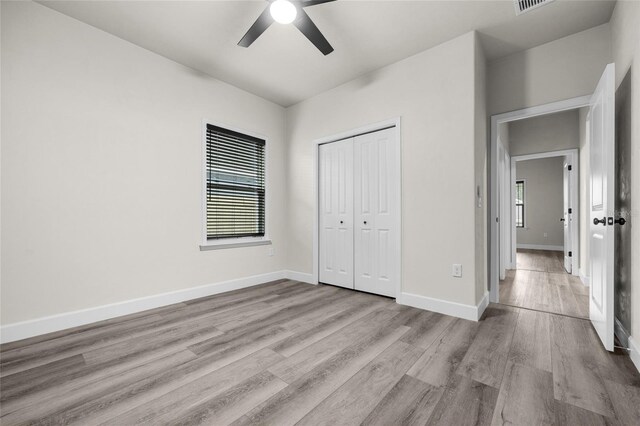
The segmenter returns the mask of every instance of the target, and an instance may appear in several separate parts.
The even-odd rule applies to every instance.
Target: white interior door
[[[591,99],[590,184],[591,191],[590,208],[590,299],[589,307],[590,319],[605,348],[609,351],[613,351],[614,341],[614,235],[613,218],[615,198],[614,188],[615,168],[614,120],[615,108],[615,71],[614,64],[608,64]]]
[[[571,204],[570,165],[569,159],[565,156],[563,168],[563,217],[561,220],[563,221],[564,247],[564,267],[567,272],[571,274],[572,272],[572,248],[571,225],[572,218],[571,211]]]
[[[354,252],[353,241],[353,138],[326,144],[319,146],[319,203],[320,207],[319,218],[319,281],[325,283],[349,288],[353,288],[353,256]]]
[[[355,198],[354,202],[355,216],[354,235],[355,251],[355,289],[364,291],[394,297],[400,264],[400,249],[397,245],[399,229],[398,222],[399,213],[398,206],[399,192],[395,183],[399,181],[399,171],[397,166],[395,129],[393,128],[358,136],[354,140],[354,154],[355,160],[354,177]]]

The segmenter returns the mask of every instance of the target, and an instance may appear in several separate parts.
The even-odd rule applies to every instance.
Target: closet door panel
[[[320,239],[319,280],[324,283],[353,288],[353,143],[352,139],[340,141],[319,146],[319,196],[320,204],[319,231]]]
[[[399,266],[399,249],[395,243],[397,235],[397,202],[399,195],[395,189],[394,183],[399,176],[396,169],[395,129],[389,129],[356,137],[354,143],[355,169],[354,167],[355,208],[355,289],[395,297],[396,279]]]
[[[378,246],[376,263],[378,266],[376,286],[378,293],[390,296],[395,296],[396,283],[395,281],[396,273],[399,268],[399,248],[395,247],[394,243],[399,230],[395,229],[397,221],[397,200],[399,196],[395,187],[396,179],[396,164],[395,129],[391,129],[381,132],[377,139],[379,153],[378,162],[378,184],[376,189],[377,199],[376,221],[377,241]]]
[[[389,259],[388,255],[390,250],[389,246],[390,240],[390,231],[386,229],[380,229],[379,228],[377,242],[378,240],[377,255],[378,275],[379,279],[388,282],[391,278],[390,274]]]
[[[377,175],[376,165],[378,154],[375,139],[366,136],[355,137],[354,144],[354,153],[355,159],[354,176],[355,198],[355,227],[356,237],[354,242],[355,248],[355,289],[367,291],[375,286],[371,283],[376,278],[376,256],[377,238],[375,228],[375,213],[377,201],[376,197]]]

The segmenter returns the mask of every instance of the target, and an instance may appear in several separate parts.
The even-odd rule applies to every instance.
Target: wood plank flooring
[[[506,278],[500,281],[500,303],[520,307],[581,318],[588,318],[588,307],[589,288],[583,285],[579,278],[566,273],[563,266],[563,252],[518,249],[517,256],[517,270],[508,270]]]
[[[564,253],[561,251],[539,250],[531,249],[517,249],[516,258],[516,269],[521,270],[527,270],[552,273],[566,273],[564,266]]]
[[[126,425],[143,424],[272,425],[330,425],[603,424],[636,424],[640,416],[640,376],[626,354],[604,352],[589,321],[493,304],[478,323],[395,304],[395,300],[328,286],[316,286],[284,280],[217,295],[0,346],[0,424],[5,425],[30,424]]]

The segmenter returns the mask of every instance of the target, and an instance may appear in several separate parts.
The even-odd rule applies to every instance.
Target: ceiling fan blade
[[[312,6],[325,3],[332,2],[336,1],[337,0],[301,0],[300,3],[301,6],[304,7]]]
[[[248,47],[270,26],[274,21],[271,15],[268,6],[257,19],[247,32],[238,43],[238,45],[244,47]]]
[[[300,9],[296,18],[293,23],[325,56],[334,50],[333,48],[326,39],[304,10]]]

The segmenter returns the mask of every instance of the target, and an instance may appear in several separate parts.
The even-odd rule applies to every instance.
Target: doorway
[[[615,178],[616,174],[615,155],[615,64],[608,64],[605,69],[592,95],[575,98],[492,116],[491,121],[490,160],[490,239],[489,243],[490,261],[489,266],[490,300],[495,303],[500,303],[500,270],[502,254],[506,248],[500,244],[500,229],[504,228],[504,221],[514,221],[513,212],[510,217],[501,216],[502,206],[505,201],[501,194],[499,181],[503,175],[497,170],[502,161],[499,156],[499,128],[509,123],[535,117],[540,117],[556,113],[587,108],[588,114],[588,134],[589,172],[586,177],[589,184],[588,204],[584,214],[589,216],[584,229],[588,230],[586,239],[589,255],[586,268],[589,272],[589,320],[607,350],[614,351],[614,261],[615,255],[614,236],[615,226],[622,226],[625,222],[616,209],[615,198]],[[512,257],[511,265],[516,261]]]
[[[507,246],[515,263],[500,278],[500,303],[514,306],[588,319],[588,288],[578,278],[580,251],[579,230],[580,206],[578,200],[580,189],[578,149],[565,150],[512,156],[510,170],[512,193],[508,195],[512,209],[511,233],[513,237]],[[563,131],[560,126],[556,131],[558,137],[569,139],[566,143],[579,144],[578,130],[579,122],[577,112],[573,111],[552,119],[546,118],[545,126],[553,126],[562,123],[565,128],[575,124],[576,129]]]

